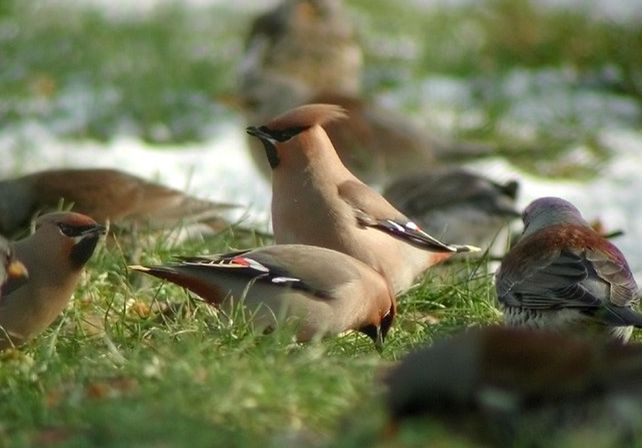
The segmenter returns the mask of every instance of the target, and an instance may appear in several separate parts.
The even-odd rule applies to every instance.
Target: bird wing
[[[640,299],[637,297],[638,287],[631,271],[624,257],[618,249],[613,245],[609,243],[605,251],[591,250],[586,252],[586,258],[591,264],[595,271],[595,275],[609,284],[610,288],[609,296],[610,302],[616,306],[622,307],[636,305]]]
[[[180,262],[179,266],[182,271],[188,270],[201,271],[224,271],[228,274],[247,278],[259,283],[267,283],[277,286],[289,288],[307,292],[319,298],[329,298],[330,294],[328,290],[320,288],[305,281],[297,273],[265,254],[256,254],[249,251],[239,251],[226,254],[213,256],[179,257]]]
[[[526,261],[504,260],[496,286],[500,302],[506,305],[541,310],[566,308],[603,309],[610,315],[601,317],[613,322],[627,320],[627,316],[622,316],[623,308],[633,304],[637,288],[627,265],[614,260],[603,252],[595,250],[576,251],[565,249],[554,251],[550,256],[534,256]]]
[[[352,208],[357,224],[361,226],[375,228],[391,235],[419,248],[439,252],[470,252],[480,250],[472,246],[448,244],[442,242],[425,232],[415,223],[402,214],[381,196],[362,183],[355,181],[345,181],[338,186],[339,197]]]
[[[581,284],[588,279],[587,260],[571,251],[557,251],[549,256],[532,257],[526,262],[521,262],[505,259],[500,270],[496,287],[500,302],[506,305],[534,309],[545,309],[599,307],[603,303]]]
[[[201,221],[218,216],[223,211],[236,207],[231,204],[220,204],[210,201],[193,197],[175,189],[140,178],[118,170],[106,169],[72,169],[68,170],[53,170],[31,175],[36,185],[39,206],[55,206],[61,198],[74,204],[74,210],[90,215],[99,221],[128,219],[158,222],[159,226],[174,224],[183,221]]]

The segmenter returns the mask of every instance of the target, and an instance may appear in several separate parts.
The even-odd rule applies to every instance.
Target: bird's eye
[[[79,228],[70,226],[66,224],[60,223],[59,222],[58,226],[61,232],[65,235],[69,237],[74,237],[79,235],[80,233]]]
[[[103,230],[102,226],[97,226],[96,224],[78,225],[70,225],[62,223],[57,224],[62,233],[67,236],[72,238],[82,236],[88,234],[88,232],[96,231],[99,229]]]

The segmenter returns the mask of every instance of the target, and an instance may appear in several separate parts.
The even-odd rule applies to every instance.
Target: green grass
[[[0,353],[0,447],[43,446],[159,447],[204,446],[375,446],[384,432],[385,418],[380,377],[388,366],[412,349],[468,326],[498,321],[490,275],[485,264],[456,265],[452,270],[430,272],[423,282],[399,300],[399,314],[381,356],[366,338],[355,333],[304,345],[292,343],[288,328],[268,336],[256,335],[239,315],[230,320],[176,287],[126,271],[130,262],[158,263],[176,254],[210,253],[268,243],[228,232],[208,241],[175,246],[168,240],[123,241],[101,248],[91,262],[70,306],[50,329],[24,348]],[[139,17],[113,18],[86,8],[61,8],[52,3],[0,0],[0,129],[12,129],[32,120],[45,124],[65,139],[86,138],[107,140],[123,132],[160,145],[204,139],[219,122],[235,117],[219,100],[235,90],[235,68],[250,17],[224,6],[190,10],[175,3]],[[505,93],[505,82],[522,69],[534,74],[570,69],[573,78],[559,88],[562,94],[590,92],[636,103],[638,122],[625,115],[615,124],[634,129],[639,128],[642,62],[642,28],[592,19],[581,11],[539,10],[526,1],[487,1],[478,5],[442,10],[407,8],[386,0],[350,0],[348,5],[360,28],[367,59],[366,91],[374,95],[386,90],[410,92],[400,105],[412,113],[422,109],[414,92],[426,78],[443,75],[466,85],[469,98],[457,108],[481,112],[482,120],[474,125],[461,124],[448,131],[455,135],[492,142],[515,163],[545,175],[581,176],[593,173],[609,155],[598,137],[602,126],[584,124],[582,110],[539,123],[526,122],[533,132],[525,137],[509,125],[512,108],[522,100]],[[404,429],[393,446],[464,446],[468,445],[435,423]],[[597,161],[585,166],[565,158],[569,148],[585,145]],[[533,96],[545,94],[550,85],[535,86]]]
[[[381,356],[367,337],[354,333],[307,344],[293,343],[293,331],[286,327],[270,335],[256,335],[241,314],[225,317],[176,286],[125,270],[129,261],[115,243],[101,247],[90,263],[70,307],[47,332],[22,349],[7,351],[0,355],[0,446],[131,446],[142,447],[177,446],[276,446],[310,444],[317,446],[361,446],[375,442],[386,426],[380,378],[385,368],[413,348],[463,327],[497,319],[488,275],[478,273],[478,263],[459,263],[428,276],[422,284],[400,299],[399,315]],[[163,241],[142,242],[143,263],[170,259],[172,254],[216,252],[229,247],[228,235],[224,234],[205,242],[175,246]]]

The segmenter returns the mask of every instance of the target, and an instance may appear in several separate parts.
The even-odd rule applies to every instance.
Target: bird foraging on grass
[[[236,304],[241,303],[258,331],[270,330],[283,321],[292,321],[297,328],[296,335],[298,341],[303,342],[325,335],[335,335],[348,330],[357,330],[363,332],[373,340],[377,348],[381,347],[395,315],[395,299],[383,277],[361,262],[345,254],[319,247],[285,244],[216,256],[180,258],[176,263],[158,266],[129,266],[134,270],[167,280],[193,292],[209,303],[230,312]]]

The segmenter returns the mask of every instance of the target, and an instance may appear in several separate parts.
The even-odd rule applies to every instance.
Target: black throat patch
[[[70,259],[71,265],[76,269],[81,269],[85,265],[92,255],[94,251],[100,236],[97,232],[95,235],[88,236],[84,238],[71,248]]]
[[[274,169],[279,165],[280,161],[276,147],[274,143],[268,140],[260,139],[264,147],[266,154],[267,158],[271,168]]]

